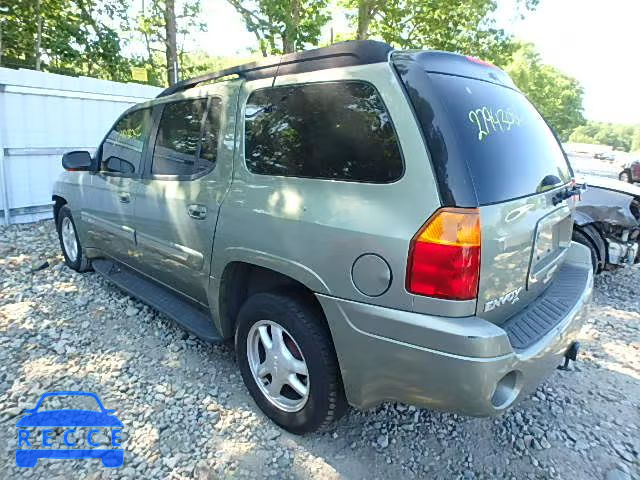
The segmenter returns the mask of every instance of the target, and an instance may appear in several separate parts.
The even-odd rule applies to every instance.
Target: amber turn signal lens
[[[444,245],[467,246],[480,246],[480,217],[478,209],[468,209],[444,208],[440,210],[430,219],[417,236],[416,241],[434,243]]]

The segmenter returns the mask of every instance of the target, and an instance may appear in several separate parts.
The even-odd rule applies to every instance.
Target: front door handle
[[[206,218],[207,212],[207,207],[203,205],[193,204],[188,206],[188,213],[190,217],[200,220]]]
[[[118,197],[120,202],[123,203],[130,203],[131,199],[130,194],[127,192],[119,192]]]

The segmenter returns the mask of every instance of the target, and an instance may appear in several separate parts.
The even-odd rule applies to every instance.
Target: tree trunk
[[[262,39],[258,32],[257,33],[257,29],[254,33],[258,42],[259,47],[261,51],[262,56],[264,57],[268,57],[268,52],[266,46],[266,41]]]
[[[175,0],[166,0],[165,12],[164,13],[166,36],[166,52],[167,74],[168,85],[171,86],[178,82],[179,77],[177,43],[177,32],[175,8]]]
[[[38,0],[36,4],[36,17],[37,27],[35,47],[35,68],[38,72],[41,68],[41,56],[40,49],[41,51],[42,28],[42,19],[41,4],[41,0]]]
[[[2,66],[2,56],[3,52],[2,41],[2,32],[3,22],[1,18],[0,21],[0,66]]]
[[[358,11],[357,40],[366,40],[368,37],[368,31],[372,17],[373,12],[373,8],[371,4],[371,0],[359,0]]]
[[[147,31],[142,29],[142,32],[144,39],[147,55],[147,61],[152,70],[155,70],[156,66],[153,57],[153,53],[151,47],[150,39]],[[144,19],[146,14],[145,7],[145,0],[141,0],[141,14]]]
[[[291,3],[291,22],[288,22],[285,28],[284,34],[282,38],[283,44],[283,53],[291,53],[296,51],[296,42],[298,35],[298,31],[300,19],[300,0],[293,0]]]

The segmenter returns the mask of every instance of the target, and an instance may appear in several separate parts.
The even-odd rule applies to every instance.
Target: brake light
[[[498,68],[497,66],[492,63],[488,61],[484,60],[474,57],[470,56],[466,56],[467,60],[468,60],[475,63],[494,68]]]
[[[411,241],[407,268],[406,287],[409,292],[421,295],[453,300],[468,300],[477,298],[480,267],[480,248],[481,244],[480,217],[478,209],[442,208],[437,211],[418,232]]]

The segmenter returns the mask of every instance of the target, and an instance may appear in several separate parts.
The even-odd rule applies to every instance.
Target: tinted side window
[[[221,101],[219,98],[211,98],[205,120],[202,135],[200,154],[196,169],[198,173],[212,169],[217,159],[217,153],[220,127]]]
[[[139,171],[144,143],[148,133],[151,121],[151,109],[146,108],[134,111],[122,117],[108,134],[102,146],[101,163],[101,171],[131,175]]]
[[[374,87],[362,82],[329,82],[318,84],[310,84],[270,88],[255,91],[248,100],[245,116],[245,159],[250,171],[260,174],[292,176],[379,183],[394,181],[401,177],[403,170],[402,158],[390,118],[382,101]]]
[[[165,105],[160,119],[153,156],[151,173],[157,175],[184,175],[188,176],[194,173],[199,143],[203,117],[206,107],[207,99],[197,99],[174,102]]]

